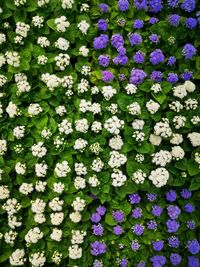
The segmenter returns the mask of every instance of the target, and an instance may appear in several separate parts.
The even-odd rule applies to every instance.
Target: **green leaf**
[[[48,20],[47,21],[47,25],[52,29],[53,29],[55,32],[57,28],[55,23],[55,19],[53,18]]]
[[[8,248],[4,248],[2,251],[2,253],[4,254],[0,255],[0,263],[5,262],[10,256],[12,252],[12,249]]]
[[[196,57],[196,69],[199,70],[200,70],[200,56]]]
[[[111,225],[109,226],[114,226],[118,223],[112,218],[111,214],[107,213],[105,217],[105,220],[106,224]]]
[[[188,163],[188,167],[187,165],[188,169],[188,172],[190,176],[194,176],[198,174],[199,172],[200,174],[200,169],[198,164],[192,159],[190,159]]]
[[[200,178],[196,178],[192,180],[189,188],[192,192],[193,191],[198,190],[200,187]]]

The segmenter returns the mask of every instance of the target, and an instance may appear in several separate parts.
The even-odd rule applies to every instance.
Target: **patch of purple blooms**
[[[177,14],[172,14],[168,16],[168,21],[171,26],[177,27],[180,23],[180,16]]]
[[[175,205],[169,205],[167,208],[168,214],[171,219],[177,219],[181,213],[181,211],[179,207]]]
[[[106,252],[106,244],[104,242],[96,241],[92,243],[91,242],[90,248],[91,246],[91,254],[94,256],[99,256],[99,255],[107,253]]]
[[[141,44],[142,42],[142,36],[138,33],[132,33],[131,35],[130,33],[129,39],[131,46],[135,46]]]
[[[177,232],[180,226],[180,223],[175,220],[168,219],[166,223],[167,229],[169,233],[173,233]]]
[[[175,253],[171,253],[170,256],[170,261],[173,266],[176,266],[180,264],[182,260],[182,258],[179,254]]]
[[[98,27],[97,25],[98,29],[98,30],[102,31],[106,31],[108,27],[108,26],[107,22],[103,19],[99,19],[98,22]]]
[[[138,193],[134,193],[136,194],[130,194],[129,196],[129,200],[131,204],[139,204],[141,200],[141,198]]]
[[[192,192],[186,188],[184,190],[183,188],[181,192],[180,193],[181,197],[184,199],[190,199],[192,195]]]
[[[114,78],[114,76],[112,72],[110,71],[105,70],[103,71],[102,72],[102,80],[105,82],[111,82]]]
[[[151,80],[155,82],[159,82],[158,83],[162,82],[163,77],[163,73],[160,71],[155,70],[154,72],[153,70],[150,76]]]
[[[160,240],[156,241],[153,241],[152,244],[154,251],[161,251],[163,249],[164,245],[164,241]]]
[[[197,50],[193,45],[188,43],[189,44],[187,44],[183,47],[182,54],[185,58],[186,59],[192,59],[193,56],[196,55]]]
[[[174,236],[172,236],[168,238],[168,245],[173,248],[178,248],[180,243],[178,237]]]
[[[170,56],[168,59],[167,65],[172,66],[176,63],[176,58],[174,56]]]
[[[104,231],[104,229],[102,225],[100,224],[96,224],[98,225],[94,225],[92,226],[93,232],[93,234],[96,236],[102,236]]]
[[[136,63],[141,64],[144,62],[144,55],[142,51],[137,51],[133,57],[133,61]]]
[[[184,211],[188,212],[186,213],[191,213],[195,211],[195,208],[192,204],[188,203],[184,206]]]
[[[184,0],[181,5],[180,7],[182,7],[180,8],[187,12],[191,12],[195,10],[196,4],[196,0]]]
[[[155,65],[159,64],[163,62],[165,58],[163,53],[161,49],[158,49],[154,50],[154,51],[150,53],[150,62],[154,65]]]
[[[190,17],[186,19],[185,24],[186,28],[187,28],[191,30],[195,28],[196,28],[197,24],[197,20],[194,18]]]
[[[124,220],[124,213],[122,211],[118,210],[117,211],[113,211],[112,214],[113,219],[117,222],[120,223],[122,223]]]
[[[198,258],[194,256],[189,256],[188,259],[188,267],[199,267],[200,265],[200,263]]]
[[[153,13],[157,13],[162,10],[163,6],[162,4],[162,0],[149,0],[148,4],[149,6],[149,11]]]
[[[140,245],[137,241],[133,240],[135,241],[132,241],[131,248],[134,252],[135,251],[139,250],[140,246]]]
[[[193,239],[195,240],[189,240],[187,243],[187,247],[189,252],[193,255],[195,255],[199,253],[200,251],[200,245],[197,239]]]
[[[167,77],[167,81],[172,84],[173,84],[177,83],[179,79],[177,74],[175,73],[169,73]]]
[[[143,70],[139,69],[133,69],[131,72],[130,83],[136,85],[141,84],[147,76],[147,75]]]
[[[142,209],[138,207],[136,208],[132,211],[132,217],[135,218],[141,218],[142,216]]]
[[[144,232],[144,226],[140,224],[135,224],[132,228],[133,232],[138,236],[141,236]]]
[[[123,228],[121,226],[117,225],[118,226],[114,226],[113,229],[113,233],[118,236],[122,234],[123,232]]]
[[[159,42],[159,38],[157,34],[151,34],[149,37],[150,41],[153,43],[157,44]]]
[[[144,26],[144,21],[139,19],[135,19],[137,20],[134,20],[133,24],[133,28],[136,29],[142,29]]]
[[[162,214],[163,210],[163,208],[157,205],[153,205],[155,206],[152,206],[152,215],[156,216],[157,217],[158,217]]]
[[[143,10],[147,9],[147,0],[134,0],[134,4],[135,8],[139,10]]]
[[[108,67],[110,62],[110,57],[106,55],[100,55],[98,58],[99,65],[103,67]]]
[[[156,267],[161,267],[165,265],[166,263],[166,257],[162,255],[156,255],[152,257],[151,256],[150,261],[151,261],[153,265],[151,266]]]
[[[122,46],[123,48],[124,42],[123,36],[117,33],[117,34],[112,35],[111,40],[111,44],[113,47],[117,49],[118,48]]]
[[[119,10],[123,12],[128,10],[129,8],[129,1],[127,0],[118,0],[118,6]]]
[[[95,37],[94,40],[93,44],[94,48],[95,49],[97,50],[106,48],[108,44],[109,40],[108,36],[106,34],[102,34],[98,37]]]
[[[99,6],[100,11],[104,13],[108,13],[109,7],[107,4],[103,3],[102,2]]]

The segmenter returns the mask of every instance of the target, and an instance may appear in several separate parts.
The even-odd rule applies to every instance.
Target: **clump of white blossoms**
[[[155,146],[159,146],[161,144],[162,138],[161,137],[154,134],[151,134],[149,138],[150,143],[154,145]]]
[[[37,59],[37,63],[40,65],[44,65],[48,62],[48,58],[47,57],[43,55],[39,55]]]
[[[55,22],[57,29],[58,32],[65,32],[66,30],[70,25],[70,24],[66,17],[64,16],[59,17],[61,18],[57,18],[56,17]]]
[[[71,122],[70,122],[66,119],[64,119],[58,126],[59,132],[61,133],[65,133],[63,134],[68,135],[73,132],[72,126]]]
[[[88,131],[89,127],[89,125],[87,119],[83,118],[84,119],[76,120],[75,123],[75,127],[76,131],[83,133],[86,133]]]
[[[45,73],[41,75],[41,79],[47,86],[50,91],[54,91],[55,88],[59,86],[61,81],[60,78],[53,74]]]
[[[77,190],[82,189],[84,189],[86,187],[86,183],[85,179],[79,176],[76,176],[75,180],[74,181],[74,186]]]
[[[53,228],[51,235],[50,233],[50,238],[55,241],[60,242],[62,239],[62,234],[63,234],[61,229],[55,228]]]
[[[43,36],[39,36],[37,40],[37,44],[44,48],[50,46],[50,42],[47,37]]]
[[[80,150],[78,151],[83,152],[87,146],[88,144],[89,143],[85,140],[81,138],[78,138],[75,142],[73,148],[76,150]]]
[[[146,107],[151,114],[153,114],[157,112],[159,110],[160,106],[158,103],[152,100],[150,100],[146,103]]]
[[[24,265],[26,261],[25,254],[25,250],[23,249],[16,249],[16,250],[12,252],[11,256],[9,257],[9,261],[12,266],[20,266]]]
[[[70,63],[70,56],[67,54],[60,53],[59,55],[55,57],[56,65],[61,71],[65,70],[66,66],[68,66]]]
[[[88,81],[87,80],[82,78],[80,83],[79,83],[77,87],[78,93],[83,93],[88,91],[90,86]]]
[[[179,160],[184,158],[185,154],[185,153],[182,147],[180,146],[173,146],[171,152],[172,158],[176,160]]]
[[[32,183],[25,183],[25,182],[21,184],[19,188],[19,192],[22,194],[27,195],[31,193],[32,191],[33,193],[34,187]]]
[[[31,147],[32,155],[36,157],[41,158],[45,156],[47,152],[47,151],[46,147],[43,146],[43,142],[37,142],[39,143],[35,144]]]
[[[38,16],[33,16],[32,19],[32,24],[36,27],[40,28],[43,27],[44,17],[42,16],[40,16],[36,15]]]
[[[166,150],[159,150],[161,151],[152,154],[152,163],[155,163],[153,164],[161,166],[163,167],[167,165],[167,164],[171,162],[172,158],[172,156],[170,152]]]
[[[106,100],[110,100],[117,92],[117,90],[111,86],[103,86],[102,89],[102,91],[101,91],[103,95]]]
[[[88,12],[90,7],[89,6],[87,3],[82,3],[84,4],[81,4],[80,8],[80,12]]]
[[[170,138],[170,143],[174,145],[178,145],[182,143],[183,141],[183,136],[182,135],[177,133],[173,133],[171,139]]]
[[[127,179],[126,175],[123,174],[122,171],[118,169],[114,169],[113,173],[111,173],[112,183],[113,186],[116,187],[120,187],[124,185]]]
[[[26,38],[29,30],[30,30],[30,25],[26,24],[23,22],[17,22],[16,25],[16,31],[15,29],[16,34],[19,34],[20,35],[24,38]]]
[[[2,54],[0,54],[0,68],[4,65],[6,64],[6,57]],[[8,79],[3,75],[1,73],[1,78],[2,82],[1,80],[2,87],[5,83],[5,81],[3,84],[3,79],[6,80]]]
[[[190,93],[195,91],[196,87],[196,85],[192,82],[188,80],[189,81],[185,81],[184,84],[184,86],[186,90],[186,91]]]
[[[104,128],[109,132],[112,134],[117,135],[119,135],[120,131],[120,129],[122,129],[124,127],[125,123],[122,119],[121,121],[117,116],[112,116],[112,117],[106,120],[104,124]]]
[[[63,9],[72,9],[74,2],[74,0],[61,0],[61,5]]]
[[[19,67],[20,65],[20,58],[21,60],[19,53],[15,51],[8,51],[5,53],[7,64],[8,64],[14,67]]]
[[[25,236],[25,241],[27,242],[27,246],[28,245],[32,243],[36,243],[41,239],[43,238],[43,232],[40,232],[42,231],[38,228],[40,227],[35,227],[31,229],[30,229]]]
[[[60,37],[60,39],[59,37],[55,43],[55,47],[61,50],[66,51],[68,50],[69,46],[69,41],[62,37]]]
[[[47,164],[43,163],[36,163],[35,166],[35,170],[36,176],[41,177],[45,177],[47,172],[48,166]]]
[[[169,173],[165,168],[161,167],[159,168],[158,168],[154,170],[152,170],[148,178],[149,178],[156,187],[161,187],[165,185],[166,185],[167,182],[169,178]]]
[[[0,33],[0,45],[6,42],[6,35],[4,33]]]
[[[161,137],[166,138],[170,137],[172,134],[172,130],[169,124],[169,120],[165,118],[163,119],[162,120],[162,121],[157,122],[154,127],[154,134]]]
[[[151,90],[152,91],[155,93],[158,93],[162,91],[161,85],[159,83],[155,83],[157,84],[152,85]]]
[[[95,121],[94,121],[91,126],[91,130],[96,133],[98,133],[102,130],[102,126],[101,122]]]
[[[26,171],[26,164],[25,163],[17,162],[15,166],[15,170],[17,174],[19,174],[24,175]]]
[[[91,74],[91,67],[86,65],[83,65],[81,70],[81,74],[87,76]]]
[[[82,20],[80,23],[79,22],[77,26],[78,28],[81,32],[82,34],[86,35],[90,26],[90,25],[86,20]]]
[[[17,94],[20,95],[21,93],[28,92],[31,90],[31,87],[28,81],[27,82],[27,77],[26,75],[22,73],[17,73],[19,74],[15,74],[15,80],[17,88]]]
[[[6,111],[8,114],[10,118],[14,118],[16,116],[20,115],[20,112],[16,104],[11,101],[7,104],[9,105],[6,107]]]
[[[81,213],[79,212],[73,212],[71,213],[70,213],[69,217],[72,222],[77,223],[81,221],[82,217]]]
[[[74,210],[79,212],[84,210],[86,204],[84,199],[79,198],[81,197],[76,197],[74,201],[72,202],[71,206],[72,206]]]
[[[30,117],[32,117],[36,116],[42,112],[43,111],[41,107],[38,103],[31,103],[28,108],[28,113]]]
[[[135,85],[131,84],[127,84],[125,88],[126,92],[128,95],[135,94],[137,91],[137,87]]]
[[[78,259],[82,257],[82,248],[80,247],[76,244],[75,245],[69,246],[68,250],[69,252],[69,258],[74,259],[74,260]]]
[[[169,108],[174,111],[178,113],[179,112],[185,107],[178,101],[171,101],[173,102],[169,103]]]
[[[85,46],[84,45],[80,47],[79,50],[79,55],[84,56],[82,57],[87,57],[89,53],[89,49]]]
[[[46,261],[46,257],[44,255],[44,251],[40,252],[31,253],[29,257],[29,261],[32,265],[32,266],[36,267],[40,267],[44,266]],[[46,2],[48,0],[45,0]],[[42,0],[39,1],[44,1]]]
[[[58,177],[63,177],[67,176],[68,172],[69,174],[71,170],[67,161],[64,161],[60,163],[57,163],[55,168],[55,172]]]
[[[110,157],[108,163],[108,165],[112,168],[118,168],[126,163],[127,159],[127,157],[123,154],[121,154],[117,151],[111,151],[110,153]]]
[[[0,142],[0,154],[1,156],[5,154],[7,151],[7,141],[5,139],[1,139]]]
[[[14,0],[15,7],[16,6],[20,6],[26,4],[26,0]]]
[[[92,164],[91,169],[96,172],[101,172],[104,166],[104,165],[103,161],[99,158],[97,158],[93,160]]]
[[[179,98],[182,99],[186,96],[187,96],[187,91],[185,85],[179,85],[173,88],[173,94],[174,96]]]
[[[1,186],[0,187],[0,200],[6,199],[10,197],[10,191],[7,185],[3,185]]]
[[[139,169],[133,173],[131,179],[132,177],[132,179],[136,184],[140,184],[144,183],[145,179],[147,176],[147,174],[143,171],[140,169]]]
[[[144,120],[139,119],[135,119],[132,123],[133,124],[131,124],[134,130],[142,130],[144,126],[145,123]]]
[[[134,102],[133,103],[127,106],[127,111],[128,109],[129,114],[134,115],[140,115],[141,113],[141,108],[139,104],[140,103]]]
[[[123,141],[121,136],[119,135],[112,137],[109,141],[109,146],[114,150],[119,150],[121,149],[123,145]]]
[[[189,133],[187,136],[191,143],[193,147],[195,147],[200,146],[200,133],[196,132],[191,132],[193,133]]]

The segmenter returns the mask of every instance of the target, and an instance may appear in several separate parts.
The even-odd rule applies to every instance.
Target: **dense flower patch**
[[[130,0],[113,0],[102,2],[95,0],[8,0],[0,2],[0,128],[0,188],[1,214],[0,240],[1,244],[0,261],[1,266],[68,266],[72,267],[147,266],[184,266],[195,267],[200,266],[199,208],[200,186],[200,120],[199,93],[200,65],[199,46],[200,2],[196,0]]]

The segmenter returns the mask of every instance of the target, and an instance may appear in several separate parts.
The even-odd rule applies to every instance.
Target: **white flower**
[[[124,127],[125,122],[122,120],[121,120],[116,116],[112,116],[112,117],[106,120],[104,124],[104,128],[109,132],[112,134],[117,135],[119,135],[120,131],[120,129]]]
[[[101,122],[95,121],[94,121],[91,126],[91,130],[96,133],[98,133],[102,130],[102,126]]]
[[[36,253],[31,253],[29,257],[29,260],[33,267],[40,267],[44,266],[46,261],[46,257],[44,256],[44,252],[34,252]],[[41,1],[48,1],[46,0],[38,0]]]
[[[108,163],[108,165],[112,168],[118,168],[126,163],[127,159],[127,157],[123,154],[121,154],[117,151],[111,151],[110,153],[110,157]]]
[[[154,145],[155,146],[159,146],[162,140],[162,138],[161,137],[154,134],[151,134],[149,138],[150,143]]]
[[[16,25],[16,31],[15,29],[16,34],[18,34],[25,38],[27,37],[27,34],[30,29],[30,26],[29,25],[24,23],[25,22],[17,22]]]
[[[161,137],[166,138],[170,137],[172,134],[172,130],[169,124],[169,121],[167,119],[163,119],[162,121],[156,123],[156,125],[154,127],[154,134]]]
[[[30,117],[36,116],[37,115],[42,112],[42,109],[38,103],[31,103],[28,108],[28,113]]]
[[[86,35],[88,30],[90,26],[90,25],[86,20],[82,20],[80,23],[79,22],[77,26],[81,32],[85,35]]]
[[[28,244],[31,243],[37,243],[39,240],[43,238],[43,232],[40,231],[39,227],[35,227],[31,229],[30,229],[25,236],[25,240]]]
[[[50,46],[50,42],[47,37],[43,36],[39,36],[41,37],[38,37],[37,42],[37,44],[41,46],[42,47],[46,47]]]
[[[1,139],[0,142],[0,154],[1,156],[5,154],[7,151],[7,141],[5,139]]]
[[[69,258],[73,259],[75,259],[73,260],[78,259],[82,257],[82,248],[77,245],[71,245],[73,246],[69,246]]]
[[[25,182],[21,184],[19,188],[19,192],[22,194],[27,195],[31,193],[34,189],[34,188],[32,183],[25,183]]]
[[[7,64],[8,64],[14,67],[19,67],[20,65],[20,56],[18,52],[14,51],[7,51],[5,54],[7,62]]]
[[[123,145],[123,141],[121,137],[121,136],[118,135],[113,137],[109,140],[109,146],[114,150],[119,150],[121,149]]]
[[[77,223],[81,221],[82,217],[80,213],[80,212],[75,211],[77,212],[72,212],[69,216],[70,220],[75,223]]]
[[[71,9],[74,3],[74,0],[61,0],[62,8],[65,9]]]
[[[92,164],[91,169],[96,172],[101,172],[102,168],[103,170],[104,164],[100,158],[97,158],[93,160]]]
[[[37,181],[35,186],[35,190],[39,192],[44,192],[46,189],[47,182],[45,181]]]
[[[57,54],[59,55],[55,57],[56,65],[57,66],[58,66],[61,71],[65,70],[66,66],[68,66],[70,63],[70,56],[67,54],[59,53],[61,54]]]
[[[63,183],[59,182],[58,183],[54,183],[53,186],[53,191],[60,194],[64,191],[65,187],[65,185]]]
[[[61,18],[56,18],[55,21],[56,27],[57,25],[57,31],[60,32],[65,32],[66,30],[70,25],[70,24],[66,17],[64,16],[59,17]]]
[[[141,109],[140,105],[136,102],[133,102],[133,103],[127,106],[128,112],[132,115],[140,115],[141,113]]]
[[[80,47],[79,50],[79,54],[83,56],[83,57],[87,57],[89,53],[89,49],[85,46],[84,45]]]
[[[100,181],[98,179],[96,175],[92,175],[94,176],[90,176],[88,180],[88,183],[93,187],[98,187],[96,186],[100,185]]]
[[[56,213],[52,213],[50,214],[51,224],[54,225],[58,226],[59,225],[63,222],[64,218],[64,213],[62,212],[54,212]]]
[[[45,177],[47,172],[48,166],[47,164],[43,163],[36,163],[35,166],[35,170],[36,176],[41,177]]]
[[[48,58],[47,57],[43,55],[39,55],[37,59],[37,63],[40,65],[44,65],[48,62]]]
[[[34,221],[39,224],[44,224],[42,223],[46,222],[46,218],[44,213],[38,213],[34,215]]]
[[[15,169],[16,173],[19,174],[24,175],[26,171],[26,166],[25,162],[24,164],[20,162],[18,162],[17,164],[16,162]]]
[[[32,17],[32,22],[35,27],[41,28],[43,26],[44,18],[43,16],[37,16],[39,15]]]
[[[86,185],[85,179],[79,176],[77,176],[74,181],[74,186],[77,190],[82,189],[83,189],[87,186]]]
[[[196,86],[193,82],[189,81],[185,81],[184,86],[188,93],[189,92],[190,93],[195,91],[196,87]]]
[[[6,199],[9,198],[10,194],[10,191],[7,185],[1,185],[0,188],[0,200]]]
[[[162,168],[158,168],[154,170],[152,170],[148,178],[149,178],[156,187],[161,187],[165,185],[166,185],[167,182],[169,178],[169,173],[165,168],[161,167]]]
[[[147,176],[147,174],[143,171],[140,169],[139,169],[132,174],[132,179],[136,184],[140,184],[144,183],[145,179]]]
[[[4,33],[0,33],[0,45],[6,42],[6,35]]]
[[[155,93],[161,92],[162,90],[161,85],[158,83],[154,84],[151,88],[151,90]]]
[[[62,230],[61,230],[57,228],[53,228],[53,230],[51,234],[50,233],[50,237],[51,239],[56,241],[59,242],[62,240]]]
[[[13,134],[16,139],[20,139],[24,137],[25,131],[25,126],[16,126],[13,130]]]
[[[156,164],[154,165],[159,165],[163,167],[167,165],[167,164],[171,162],[172,158],[172,156],[170,152],[166,150],[159,150],[161,151],[152,154],[152,163]]]
[[[89,125],[87,119],[83,118],[84,119],[76,120],[75,123],[75,127],[76,131],[80,132],[85,133],[88,131]]]
[[[115,169],[113,173],[111,175],[112,181],[112,185],[115,187],[120,187],[124,185],[127,179],[127,177],[122,173],[123,172],[117,169]]]
[[[193,133],[189,133],[187,136],[189,139],[193,147],[200,146],[200,133],[196,132],[191,132]]]
[[[151,100],[147,102],[146,105],[147,108],[150,113],[153,114],[157,112],[160,107],[160,105],[156,102],[152,100]]]
[[[102,89],[102,91],[101,91],[103,95],[106,100],[110,100],[117,92],[117,90],[111,86],[103,86]]]
[[[70,173],[71,170],[67,161],[62,161],[61,163],[57,163],[55,168],[55,172],[58,177],[66,177],[68,173]]]
[[[135,94],[137,91],[137,87],[135,85],[131,84],[127,84],[125,88],[126,92],[128,95],[131,94]]]
[[[38,213],[36,214],[43,213],[45,211],[46,203],[45,201],[39,198],[36,199],[31,201],[31,209],[33,213]]]
[[[35,144],[31,147],[32,155],[36,157],[41,158],[45,156],[47,152],[47,151],[46,147],[43,146],[43,142],[37,142],[39,143]]]
[[[66,119],[64,119],[58,126],[59,131],[60,133],[64,133],[64,134],[68,135],[73,132],[72,126],[71,122],[70,122]]]
[[[173,95],[177,97],[182,99],[183,98],[187,95],[187,93],[185,85],[180,85],[173,88]]]
[[[87,167],[83,165],[85,164],[81,163],[75,163],[74,169],[76,173],[76,174],[81,176],[82,175],[86,175],[87,173]]]
[[[60,37],[60,39],[59,37],[55,43],[55,46],[61,50],[67,51],[69,47],[69,41],[64,38]]]
[[[183,147],[177,146],[173,146],[172,149],[171,154],[173,158],[173,159],[178,160],[183,159],[185,155],[185,153],[183,149],[181,148]]]
[[[171,144],[178,145],[183,142],[183,136],[182,135],[177,133],[173,133],[171,138],[170,141]]]
[[[86,206],[85,200],[80,198],[81,197],[76,197],[74,201],[73,201],[71,205],[74,209],[74,210],[79,212],[84,210],[85,204]]]
[[[19,115],[19,112],[16,104],[14,104],[11,100],[8,104],[7,109],[6,107],[6,112],[7,112],[10,118],[14,118],[14,117]]]
[[[142,130],[144,126],[145,123],[144,120],[136,119],[131,123],[133,124],[131,124],[134,130]]]
[[[16,250],[12,252],[11,256],[9,257],[9,261],[12,266],[20,266],[24,265],[26,260],[25,256],[25,252],[24,249],[16,249]]]
[[[76,230],[72,230],[72,234],[71,243],[74,244],[82,244],[84,241],[84,236],[86,236],[86,232],[84,231]]]

